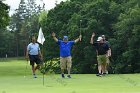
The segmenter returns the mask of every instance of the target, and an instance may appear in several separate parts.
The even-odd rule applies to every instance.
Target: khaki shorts
[[[72,57],[70,56],[68,57],[60,57],[60,65],[61,69],[66,69],[66,67],[69,68],[71,68],[72,64]]]
[[[98,55],[97,57],[98,65],[102,65],[100,64],[106,65],[107,59],[106,55]]]

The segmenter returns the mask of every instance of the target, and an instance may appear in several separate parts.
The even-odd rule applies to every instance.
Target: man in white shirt
[[[32,70],[34,78],[38,78],[37,77],[35,73],[36,70],[40,68],[40,67],[42,56],[39,45],[40,44],[36,43],[36,39],[34,35],[32,38],[32,42],[27,46],[26,58],[29,59],[30,59],[30,65],[32,66]],[[36,62],[37,66],[35,68],[35,64]]]

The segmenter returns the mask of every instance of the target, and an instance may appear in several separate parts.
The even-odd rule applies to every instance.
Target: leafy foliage
[[[5,4],[1,1],[0,2],[0,29],[6,27],[8,25],[9,19],[9,14],[8,16],[9,10],[9,6]]]
[[[62,39],[63,35],[67,35],[69,38],[69,40],[73,40],[77,38],[80,33],[80,29],[83,36],[82,41],[74,45],[72,49],[73,64],[72,73],[97,73],[97,67],[96,52],[94,47],[89,43],[92,32],[96,32],[95,40],[99,36],[104,34],[107,38],[111,45],[112,52],[112,56],[110,59],[111,62],[110,65],[112,72],[119,73],[136,73],[140,72],[139,65],[140,67],[140,57],[139,59],[140,51],[140,42],[139,44],[140,36],[140,4],[139,0],[68,0],[65,2],[61,2],[60,4],[56,4],[56,7],[47,12],[40,7],[41,6],[36,6],[32,0],[27,4],[28,8],[26,7],[26,3],[22,0],[19,8],[15,14],[11,17],[12,21],[10,23],[10,28],[12,29],[13,33],[4,32],[7,36],[5,42],[8,42],[10,37],[17,41],[12,41],[12,43],[9,47],[9,53],[13,53],[12,50],[16,51],[16,48],[19,43],[19,54],[23,56],[24,47],[29,41],[29,37],[33,32],[37,35],[39,27],[41,26],[43,30],[46,39],[45,43],[42,47],[45,61],[47,66],[46,65],[46,70],[51,69],[57,73],[61,72],[58,66],[59,62],[57,58],[59,58],[59,47],[54,41],[51,36],[51,32],[56,32],[57,38]],[[3,52],[9,46],[5,46],[3,42],[1,45],[6,47],[0,47]],[[5,34],[0,34],[3,36]],[[14,44],[18,42],[18,44]],[[24,18],[24,20],[21,19]],[[54,60],[52,61],[49,60]]]
[[[96,37],[103,34],[106,35],[106,36],[111,44],[112,52],[111,64],[113,72],[120,73],[132,73],[139,72],[138,67],[139,61],[139,57],[136,55],[139,55],[139,49],[140,45],[138,44],[139,36],[140,36],[139,29],[139,5],[137,4],[138,0],[131,1],[125,0],[126,1],[110,0],[88,0],[84,1],[80,0],[72,0],[70,1],[62,2],[53,9],[48,12],[46,21],[44,21],[45,26],[44,27],[45,34],[47,35],[46,41],[48,41],[45,46],[47,55],[45,56],[59,57],[59,48],[52,39],[50,35],[50,34],[53,30],[57,35],[58,38],[61,39],[63,35],[68,35],[70,40],[73,40],[78,37],[79,34],[81,29],[83,37],[82,41],[77,44],[73,46],[72,52],[73,60],[73,73],[95,73],[97,68],[96,54],[95,49],[92,45],[89,44],[91,33],[94,32],[96,33]],[[80,20],[82,20],[81,24],[81,28],[80,25]],[[48,47],[51,46],[51,48]]]

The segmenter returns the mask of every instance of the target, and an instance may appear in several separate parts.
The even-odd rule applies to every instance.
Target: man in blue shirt
[[[42,56],[39,45],[40,44],[36,43],[36,39],[33,35],[32,40],[32,41],[27,47],[26,58],[29,59],[30,59],[30,64],[32,67],[32,71],[35,79],[36,77],[37,79],[35,72],[36,70],[40,68],[40,67]],[[37,66],[35,68],[35,64],[36,62]]]
[[[52,35],[54,40],[56,41],[60,48],[60,60],[61,74],[63,79],[65,76],[64,75],[64,71],[66,68],[67,66],[68,76],[67,77],[70,78],[71,78],[70,73],[72,64],[71,49],[72,45],[76,43],[81,40],[82,36],[80,34],[79,38],[73,41],[68,41],[68,36],[64,36],[63,38],[63,42],[62,40],[58,40],[56,37],[55,33],[53,31]]]

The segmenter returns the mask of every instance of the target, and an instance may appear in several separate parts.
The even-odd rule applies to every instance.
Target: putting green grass
[[[42,76],[43,75],[38,72],[37,71],[38,77],[39,78],[34,79],[31,74],[31,68],[27,62],[23,60],[10,60],[12,61],[4,62],[0,62],[0,93],[140,93],[140,74],[117,74],[109,75],[102,77],[96,77],[95,74],[72,74],[72,78],[70,79],[66,78],[62,79],[59,74],[49,74],[45,75],[45,83],[43,87],[43,81]],[[26,69],[26,64],[27,66],[27,70],[24,69]],[[23,76],[26,75],[26,77]]]

